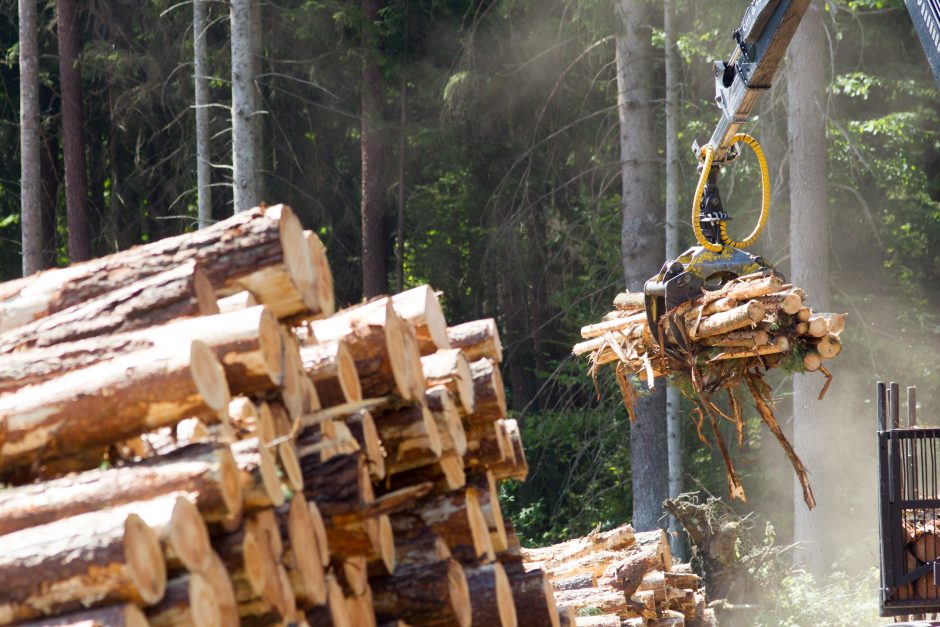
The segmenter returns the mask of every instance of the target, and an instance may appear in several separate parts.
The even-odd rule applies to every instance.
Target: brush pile
[[[544,548],[521,550],[527,568],[544,570],[550,579],[558,606],[563,615],[575,614],[573,625],[580,627],[620,627],[627,626],[682,627],[704,627],[716,624],[713,611],[707,608],[705,593],[700,578],[691,571],[688,564],[673,564],[665,532],[660,531],[635,533],[628,524],[606,532],[595,531],[587,536]]]
[[[334,312],[332,277],[322,244],[286,206],[245,212],[209,228],[0,285],[0,483],[0,624],[41,625],[373,625],[559,625],[559,618],[544,572],[518,568],[518,542],[500,511],[496,487],[503,478],[525,479],[527,467],[516,423],[508,418],[500,373],[501,345],[493,319],[448,327],[436,294],[427,286]]]
[[[739,445],[743,438],[743,422],[736,390],[746,385],[762,418],[786,452],[803,486],[805,502],[811,509],[815,504],[804,467],[781,431],[772,413],[770,392],[762,379],[762,372],[778,367],[797,372],[820,372],[827,377],[819,396],[824,396],[832,377],[823,362],[835,358],[843,348],[840,337],[845,325],[845,314],[816,313],[804,304],[805,294],[796,286],[784,284],[779,275],[766,271],[736,278],[718,290],[707,292],[664,313],[656,329],[649,328],[643,294],[625,293],[614,298],[614,310],[604,316],[604,321],[581,328],[584,341],[574,346],[573,354],[590,356],[589,374],[596,379],[601,365],[612,364],[631,419],[636,396],[635,385],[641,381],[653,389],[657,377],[669,377],[698,404],[697,426],[700,438],[708,444],[702,428],[706,418],[726,464],[731,498],[746,499],[731,462],[725,443],[718,430],[719,419],[726,418],[736,425]],[[714,393],[726,393],[729,412],[724,412],[711,400]]]

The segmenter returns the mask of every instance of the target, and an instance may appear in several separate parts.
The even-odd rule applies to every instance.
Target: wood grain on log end
[[[423,285],[392,296],[392,300],[403,319],[415,326],[420,349],[422,355],[430,354],[439,349],[446,349],[451,347],[447,329],[447,323],[437,295],[429,285]]]
[[[213,551],[210,554],[209,567],[202,574],[212,589],[221,614],[221,624],[225,626],[238,624],[239,620],[238,606],[232,581],[220,556]]]
[[[204,572],[210,565],[212,551],[208,531],[205,523],[195,504],[184,496],[179,496],[175,502],[166,535],[166,540],[173,553],[186,569],[192,572]]]
[[[167,584],[167,575],[164,557],[157,534],[136,514],[129,514],[124,523],[124,552],[130,578],[144,603],[150,606],[163,598]]]
[[[288,518],[288,531],[290,543],[290,551],[294,569],[299,573],[303,592],[302,599],[313,605],[320,605],[326,602],[327,593],[324,569],[321,559],[316,532],[308,504],[301,494],[296,494],[290,503]]]
[[[202,315],[212,315],[220,313],[220,307],[213,287],[207,275],[201,270],[196,268],[193,274],[192,283],[198,309]]]
[[[316,282],[315,289],[320,313],[325,316],[331,316],[335,311],[335,298],[332,271],[327,256],[325,247],[319,237],[313,231],[304,231],[304,237],[308,246],[315,273]]]
[[[502,346],[497,325],[494,319],[490,318],[465,323],[448,328],[448,336],[452,347],[461,349],[472,363],[484,357],[492,359],[497,363],[502,362]]]
[[[197,389],[206,405],[217,412],[227,412],[227,408],[231,398],[228,384],[223,366],[207,344],[199,340],[195,340],[191,343],[190,352],[190,371]]]

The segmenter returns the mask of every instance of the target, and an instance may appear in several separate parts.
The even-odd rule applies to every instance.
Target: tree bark
[[[514,627],[518,624],[516,610],[512,594],[512,588],[503,566],[498,562],[486,564],[465,567],[465,571],[472,607],[472,622],[476,625],[491,625],[495,627]]]
[[[227,445],[200,443],[181,447],[170,453],[134,464],[103,470],[95,470],[35,484],[25,485],[0,491],[0,535],[6,534],[73,516],[173,492],[184,492],[190,494],[205,519],[210,522],[225,521],[241,513],[241,488],[234,459]]]
[[[413,507],[392,517],[392,529],[406,540],[420,534],[425,527],[442,538],[456,558],[469,562],[480,560],[492,560],[494,554],[488,528],[480,505],[479,492],[474,488],[468,487],[441,495],[429,495],[416,502]]]
[[[649,4],[643,0],[619,0],[618,5],[622,26],[616,45],[618,104],[620,123],[622,193],[622,258],[627,290],[640,293],[645,281],[659,270],[665,255],[660,226],[662,218],[655,208],[660,207],[655,109],[657,102],[651,70],[655,54],[651,41]],[[635,406],[636,422],[631,425],[631,479],[633,490],[633,523],[638,530],[653,529],[661,524],[662,502],[668,495],[668,473],[662,471],[668,467],[668,448],[665,415],[665,386],[659,386],[652,394],[640,398]]]
[[[21,204],[22,275],[27,276],[46,267],[43,245],[41,178],[40,141],[38,25],[36,0],[19,0],[18,10],[19,20],[19,50],[20,96],[19,124],[20,128]]]
[[[824,23],[823,3],[817,0],[811,3],[790,47],[790,79],[788,83],[790,165],[790,253],[792,280],[810,295],[815,309],[825,311],[829,308],[829,236],[827,198],[827,145],[826,134],[829,51]],[[830,457],[829,444],[834,436],[833,424],[818,417],[836,413],[831,400],[817,401],[818,384],[806,377],[795,375],[793,392],[794,424],[793,445],[809,469],[818,476],[827,476],[828,480],[819,484],[819,507],[810,512],[803,502],[803,488],[797,481],[794,487],[794,541],[802,543],[806,548],[801,557],[812,572],[821,573],[835,558],[837,543],[828,542],[820,532],[835,523],[840,497],[835,487],[840,483],[836,478],[844,475],[837,461],[827,464],[826,459]]]
[[[405,217],[405,205],[406,197],[405,178],[406,132],[407,116],[406,101],[407,83],[403,78],[400,89],[400,117],[398,161],[398,213],[396,225],[396,274],[395,293],[403,292],[404,281]]]
[[[474,412],[468,416],[469,424],[492,422],[506,416],[507,410],[504,387],[499,365],[487,358],[483,358],[471,364],[471,373],[473,378],[474,396]]]
[[[84,611],[43,619],[33,622],[23,623],[21,627],[149,627],[150,625],[145,615],[136,605],[128,603]]]
[[[414,326],[421,355],[430,355],[439,350],[451,348],[448,333],[447,322],[437,295],[429,285],[423,285],[394,295],[392,300],[396,310],[403,319]]]
[[[475,406],[474,383],[469,362],[460,349],[442,349],[421,358],[425,385],[427,389],[439,385],[443,385],[453,394],[454,398],[459,399],[461,409],[466,415],[473,414]]]
[[[316,388],[320,403],[324,408],[362,400],[362,392],[354,358],[344,339],[338,340],[301,346],[300,353],[304,370]]]
[[[521,569],[509,568],[504,561],[504,566],[512,588],[513,600],[516,608],[517,616],[525,617],[526,624],[559,627],[560,622],[551,584],[543,571],[537,570],[526,572]]]
[[[194,74],[195,96],[196,158],[198,218],[198,227],[202,229],[212,225],[211,162],[211,151],[209,117],[210,96],[209,91],[209,58],[206,32],[208,27],[207,18],[207,0],[193,0]]]
[[[442,448],[440,434],[433,416],[424,403],[406,406],[386,413],[375,415],[374,419],[379,436],[387,454],[386,463],[387,473],[395,474],[433,463],[440,459]]]
[[[451,347],[461,349],[469,361],[474,362],[486,357],[498,364],[502,362],[502,345],[500,339],[498,327],[494,319],[490,318],[465,323],[447,328],[448,337]]]
[[[87,184],[83,135],[84,129],[81,76],[78,61],[81,43],[76,0],[57,0],[56,6],[59,59],[60,91],[62,106],[63,148],[65,171],[69,258],[74,263],[92,258],[91,237],[87,211]]]
[[[235,213],[246,211],[257,205],[259,201],[256,184],[257,166],[255,159],[257,152],[255,130],[253,118],[256,114],[254,104],[254,66],[252,58],[252,0],[230,0],[230,12],[232,65],[232,133],[234,209]]]
[[[472,620],[471,600],[466,577],[460,563],[450,559],[399,568],[393,576],[372,579],[373,601],[378,621],[402,619],[415,626],[456,625],[470,627]]]
[[[382,128],[384,89],[381,71],[378,61],[379,44],[376,29],[380,10],[384,3],[380,0],[362,0],[361,6],[364,20],[362,28],[362,44],[364,54],[360,100],[361,106],[361,213],[363,297],[371,298],[388,292],[387,237],[387,203],[383,180],[384,129]]]
[[[281,318],[308,310],[319,311],[316,298],[314,269],[300,223],[293,211],[282,204],[248,212],[199,231],[169,238],[67,268],[52,270],[0,285],[0,333],[163,272],[191,260],[195,260],[221,297],[247,289]]]

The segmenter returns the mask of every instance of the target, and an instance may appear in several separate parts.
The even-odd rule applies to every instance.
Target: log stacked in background
[[[0,624],[123,625],[504,625],[558,625],[560,619],[544,572],[525,572],[516,560],[521,548],[499,508],[498,481],[525,478],[527,471],[518,425],[508,418],[500,371],[502,348],[493,319],[448,326],[437,294],[427,285],[334,312],[331,274],[322,243],[285,206],[254,209],[204,230],[0,285],[0,481],[11,484],[0,492]]]
[[[523,549],[517,559],[524,570],[545,570],[550,581],[556,603],[564,611],[572,611],[576,617],[571,624],[585,627],[613,625],[660,626],[686,625],[703,627],[717,624],[712,610],[707,608],[705,593],[699,577],[692,572],[688,564],[673,564],[665,532],[659,531],[635,533],[628,524],[606,532],[595,531],[585,537],[538,549]]]

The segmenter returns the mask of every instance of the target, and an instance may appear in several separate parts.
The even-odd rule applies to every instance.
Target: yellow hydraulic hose
[[[761,211],[757,225],[749,236],[741,241],[734,240],[728,235],[726,221],[719,222],[720,240],[725,245],[737,248],[746,248],[754,243],[765,227],[770,210],[771,192],[768,166],[765,155],[758,141],[750,135],[739,133],[732,138],[733,143],[742,142],[751,147],[757,158],[761,175],[762,195]],[[702,148],[704,159],[703,169],[696,190],[693,202],[693,229],[697,242],[704,248],[712,252],[720,252],[723,246],[708,242],[702,231],[699,218],[700,206],[706,182],[714,160],[714,147],[709,144]]]

